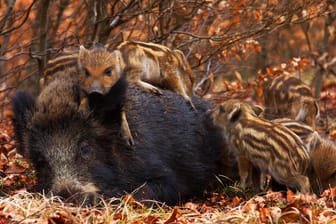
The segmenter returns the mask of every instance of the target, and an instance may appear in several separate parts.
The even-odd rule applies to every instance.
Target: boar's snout
[[[91,204],[95,204],[97,200],[98,195],[97,193],[98,189],[91,183],[89,183],[85,185],[84,186],[79,183],[76,183],[76,181],[70,180],[60,180],[58,183],[54,184],[51,190],[51,192],[55,195],[62,197],[65,201],[70,202],[77,204],[82,204],[84,203],[89,205]]]

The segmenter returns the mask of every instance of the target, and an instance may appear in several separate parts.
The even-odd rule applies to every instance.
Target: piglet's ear
[[[122,74],[125,69],[125,63],[123,57],[122,58],[122,53],[118,50],[114,50],[112,53],[114,58],[115,58],[116,65],[115,67],[116,71],[119,76]]]
[[[258,105],[254,105],[253,107],[252,105],[252,109],[257,116],[259,117],[263,114],[264,110],[264,108],[263,107]]]
[[[311,151],[315,149],[320,139],[320,137],[318,133],[319,132],[314,131],[310,138],[308,143],[306,144],[306,148],[309,153],[311,153]]]
[[[88,55],[89,50],[87,50],[82,44],[80,47],[79,54],[79,58],[80,60],[84,58]]]
[[[240,118],[241,112],[241,108],[239,103],[235,103],[232,107],[232,109],[227,116],[227,118],[230,122],[234,122],[236,121]]]
[[[320,109],[318,104],[315,100],[314,104],[316,112],[316,114],[315,118],[319,118],[320,116]]]

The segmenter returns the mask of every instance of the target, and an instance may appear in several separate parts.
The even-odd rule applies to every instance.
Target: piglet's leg
[[[238,161],[239,172],[240,180],[240,185],[243,190],[245,190],[250,167],[250,163],[247,157],[241,156]]]
[[[149,83],[139,80],[138,79],[137,83],[142,89],[148,92],[151,92],[155,94],[162,95],[162,91],[158,88]]]
[[[264,172],[261,172],[260,177],[260,190],[264,191],[269,185],[271,178],[272,177],[268,174]]]
[[[79,108],[79,112],[83,114],[89,110],[89,104],[88,99],[87,97],[83,97],[80,101],[80,104],[78,110]]]
[[[192,96],[192,90],[189,91],[187,86],[181,78],[180,79],[181,75],[180,72],[177,70],[172,71],[171,68],[171,66],[167,66],[166,73],[167,73],[164,81],[166,88],[174,92],[179,94],[188,102],[192,109],[196,110],[191,98]],[[187,91],[190,93],[188,95]]]
[[[126,112],[124,111],[122,111],[121,114],[121,134],[122,136],[125,140],[128,145],[134,145],[134,140],[131,133],[126,116]]]

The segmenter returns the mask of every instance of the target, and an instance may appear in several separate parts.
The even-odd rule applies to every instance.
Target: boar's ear
[[[18,146],[18,152],[22,154],[23,154],[24,149],[23,148],[24,142],[23,135],[24,137],[26,130],[27,132],[27,124],[29,117],[35,106],[35,101],[33,97],[27,93],[23,92],[17,92],[12,99],[12,108],[14,115],[12,119],[13,123],[14,131]]]
[[[35,106],[35,101],[33,97],[29,94],[25,92],[19,91],[14,95],[14,96],[12,99],[12,107],[14,114],[14,118],[22,123],[24,122],[25,114],[30,111],[32,111]]]
[[[261,106],[257,105],[253,105],[252,108],[252,109],[258,117],[261,117],[264,111],[264,108]]]
[[[237,121],[240,117],[241,113],[241,108],[239,103],[235,103],[232,108],[232,109],[228,115],[227,114],[227,119],[232,122],[233,122]]]

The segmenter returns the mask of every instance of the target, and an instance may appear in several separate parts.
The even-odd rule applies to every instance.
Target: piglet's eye
[[[219,109],[220,113],[225,113],[225,109],[224,106],[220,106]]]
[[[84,142],[81,142],[79,148],[81,157],[86,160],[92,159],[92,148],[88,143]]]
[[[106,69],[105,68],[104,75],[109,76],[113,75],[112,74],[112,68],[110,67]]]
[[[84,73],[86,77],[89,77],[90,76],[90,72],[86,69],[84,69]]]

